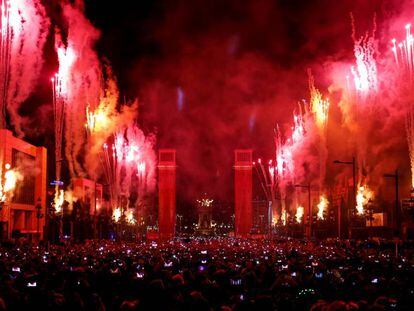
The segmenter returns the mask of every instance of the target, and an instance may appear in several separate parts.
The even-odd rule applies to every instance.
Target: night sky
[[[202,192],[206,192],[228,198],[231,193],[233,148],[253,148],[255,157],[270,157],[274,150],[273,131],[276,124],[289,122],[296,103],[303,98],[308,98],[306,68],[312,68],[321,87],[326,87],[331,82],[323,75],[326,58],[344,59],[352,58],[351,26],[349,13],[353,11],[361,29],[371,26],[374,12],[381,18],[384,4],[380,1],[271,1],[265,0],[243,1],[174,1],[123,1],[116,5],[113,1],[89,0],[86,4],[86,13],[96,27],[103,31],[98,47],[101,54],[109,59],[118,78],[122,94],[129,98],[139,97],[140,103],[140,123],[149,131],[157,131],[159,147],[177,148],[181,192],[191,200]]]
[[[157,133],[157,148],[177,148],[179,199],[192,203],[202,193],[206,192],[219,199],[232,200],[232,168],[234,148],[253,148],[255,158],[269,159],[274,153],[274,130],[277,124],[283,129],[290,127],[293,112],[299,101],[309,98],[307,70],[312,69],[318,87],[325,93],[332,81],[328,73],[332,62],[353,61],[353,47],[350,12],[354,14],[357,32],[362,33],[371,29],[375,15],[377,25],[381,25],[402,9],[392,1],[342,1],[320,0],[311,1],[289,0],[248,0],[244,1],[226,0],[157,0],[123,1],[85,0],[85,11],[92,24],[102,32],[96,47],[101,58],[111,64],[118,81],[122,99],[131,100],[138,97],[140,105],[138,120],[145,133]],[[41,101],[44,108],[39,118],[44,121],[51,112],[48,83],[40,83],[29,102]],[[48,60],[41,79],[46,81],[57,68],[56,57],[53,53],[53,43],[45,50]],[[44,0],[53,22],[60,23],[59,13],[51,0]],[[53,137],[43,134],[53,128],[51,123],[38,132],[42,142],[53,146]],[[333,91],[330,95],[334,103],[341,95]],[[335,104],[331,107],[334,122],[338,108]]]

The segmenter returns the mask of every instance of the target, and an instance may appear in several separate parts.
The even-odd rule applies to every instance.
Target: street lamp
[[[395,174],[384,174],[383,177],[386,178],[390,178],[394,179],[395,183],[395,210],[393,214],[393,223],[395,230],[396,234],[400,228],[399,205],[399,176],[398,169],[396,169],[394,173]]]
[[[308,193],[308,206],[309,224],[309,230],[307,233],[309,239],[312,235],[312,225],[313,219],[311,204],[311,187],[310,183],[307,185],[301,185],[297,184],[293,186],[297,188],[302,188],[307,189]]]
[[[35,206],[36,211],[37,225],[37,234],[40,242],[40,219],[44,217],[43,213],[41,213],[42,206],[41,204],[41,200],[39,197]]]
[[[346,161],[334,160],[333,163],[335,164],[339,164],[352,165],[353,189],[353,198],[352,202],[355,208],[356,204],[356,192],[357,194],[356,187],[356,161],[354,156],[352,159],[352,161]],[[348,207],[347,213],[347,217],[348,227],[350,224],[350,210]],[[340,218],[338,214],[338,221],[340,221]]]

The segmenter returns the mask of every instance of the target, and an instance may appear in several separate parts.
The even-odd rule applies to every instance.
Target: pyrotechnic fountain
[[[153,139],[146,137],[138,127],[135,125],[116,134],[114,138],[114,143],[110,149],[106,143],[103,148],[103,157],[102,161],[105,169],[105,175],[110,187],[112,206],[120,206],[122,203],[122,198],[129,198],[132,187],[135,179],[138,184],[133,188],[137,189],[138,198],[141,199],[147,190],[151,190],[154,186],[155,155],[153,149]],[[127,199],[127,205],[123,207],[125,210],[129,208],[129,202]]]
[[[367,159],[368,148],[370,139],[368,136],[371,130],[372,122],[370,122],[375,116],[375,106],[378,105],[377,99],[378,89],[377,55],[378,57],[377,42],[375,37],[376,29],[376,23],[374,18],[373,29],[371,33],[367,32],[358,38],[356,37],[354,20],[351,13],[352,27],[352,38],[354,42],[354,49],[355,65],[350,68],[353,78],[354,85],[353,94],[351,89],[348,89],[348,93],[345,102],[349,110],[343,110],[346,116],[346,123],[353,134],[355,138],[356,159],[358,164],[356,167],[358,169],[357,178],[357,183],[361,184],[363,179],[369,174]],[[358,201],[357,194],[353,194],[356,196],[355,200]]]
[[[281,221],[284,227],[285,226],[286,226],[288,219],[288,215],[286,209],[283,209],[281,215]]]
[[[303,219],[304,211],[304,207],[302,206],[298,206],[296,210],[295,218],[297,223],[301,224]]]
[[[121,208],[117,207],[115,208],[114,208],[113,212],[112,217],[115,223],[118,223],[120,221],[122,214]]]
[[[67,101],[70,88],[70,74],[74,62],[76,58],[75,52],[70,48],[66,48],[62,47],[57,47],[57,51],[59,63],[59,71],[52,79],[53,102],[54,114],[55,140],[55,172],[56,180],[54,201],[54,205],[56,213],[60,213],[64,198],[64,190],[58,188],[61,181],[62,151],[62,145],[65,116],[65,108]]]
[[[356,205],[357,215],[361,216],[364,215],[365,208],[369,202],[373,199],[374,195],[372,191],[365,185],[360,185],[358,188],[356,198]]]
[[[23,180],[23,176],[17,171],[15,169],[11,169],[11,168],[10,164],[6,163],[4,167],[5,169],[4,176],[2,170],[3,165],[0,165],[0,202],[4,203],[5,202],[13,197],[13,193],[16,186],[17,182]]]
[[[328,120],[329,112],[329,108],[330,104],[328,99],[324,99],[320,91],[315,87],[314,78],[310,70],[308,70],[308,82],[310,94],[310,109],[314,117],[315,123],[319,131],[320,131],[324,134],[326,130]]]
[[[312,112],[314,124],[315,124],[317,132],[317,136],[315,139],[319,141],[318,145],[319,159],[319,187],[321,191],[325,191],[326,160],[327,162],[328,152],[326,144],[327,126],[329,114],[329,106],[330,104],[328,99],[324,99],[321,93],[315,86],[314,79],[312,75],[310,69],[308,72],[308,80],[310,95],[310,111]],[[324,211],[327,207],[327,201],[325,196],[323,195],[320,200],[321,200],[318,206],[318,219],[324,219],[323,214]]]
[[[318,210],[317,215],[317,219],[320,220],[324,220],[325,218],[325,214],[329,203],[327,199],[323,194],[320,198],[320,201],[317,206]]]
[[[300,162],[298,154],[301,150],[305,135],[305,122],[301,108],[298,113],[294,113],[293,118],[294,123],[291,129],[290,137],[284,142],[283,142],[281,133],[278,126],[276,127],[274,140],[275,142],[275,160],[269,160],[267,170],[260,158],[255,165],[256,171],[259,177],[260,183],[268,201],[272,202],[272,223],[275,224],[279,222],[286,223],[287,219],[286,194],[288,185],[295,182],[295,160]],[[280,209],[276,208],[277,195],[280,195]]]

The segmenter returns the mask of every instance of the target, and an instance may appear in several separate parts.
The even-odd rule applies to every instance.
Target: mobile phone
[[[164,265],[164,267],[172,267],[172,264],[174,263],[170,262],[166,262]]]
[[[292,277],[296,277],[297,273],[296,275],[296,272],[292,272],[291,275]]]
[[[241,279],[231,279],[230,281],[231,285],[236,286],[242,285],[241,284]]]
[[[377,284],[378,282],[378,278],[373,278],[375,279],[372,279],[371,283],[373,284]]]
[[[140,272],[137,272],[136,275],[136,277],[142,279],[144,277],[144,273]]]
[[[323,273],[321,271],[320,273],[316,273],[315,276],[315,278],[321,279],[323,277]]]
[[[12,271],[15,272],[19,272],[20,274],[21,270],[20,267],[12,267]]]
[[[28,282],[27,285],[27,287],[36,287],[37,286],[37,282]]]

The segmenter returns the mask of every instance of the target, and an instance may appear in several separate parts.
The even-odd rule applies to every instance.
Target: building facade
[[[1,179],[2,189],[5,189],[6,184],[10,182],[10,172],[15,180],[15,187],[8,194],[4,196],[1,203],[0,220],[1,240],[22,236],[32,239],[42,239],[45,225],[46,190],[47,176],[47,150],[43,147],[37,147],[13,136],[12,132],[1,128],[0,133],[0,151]]]

